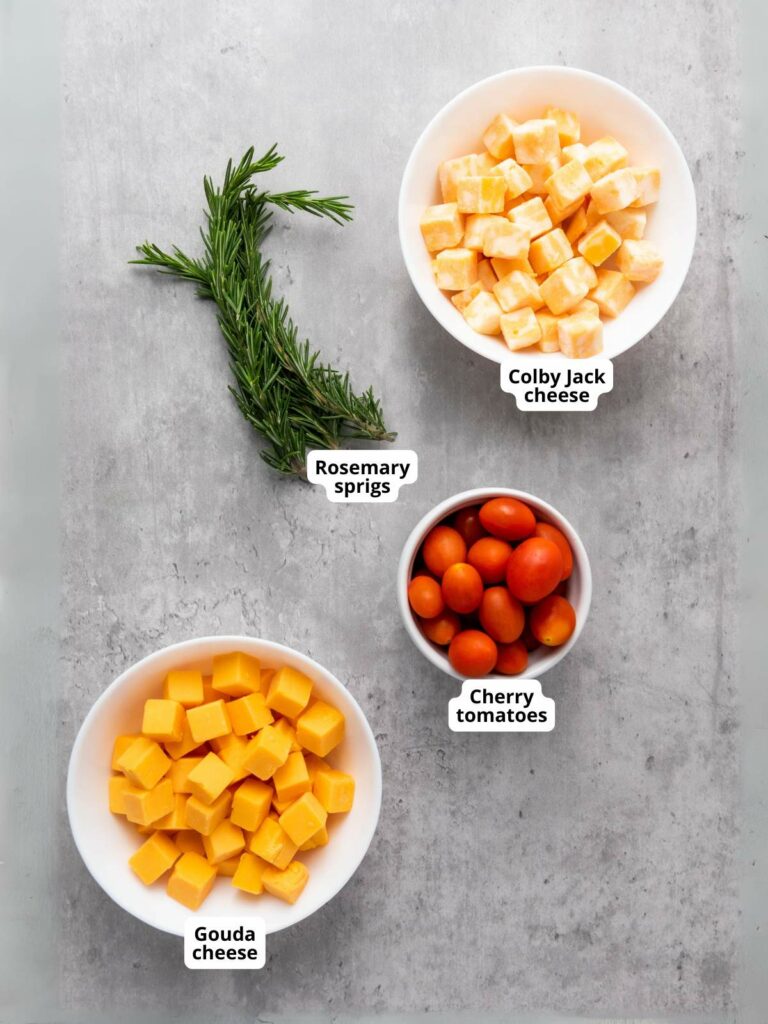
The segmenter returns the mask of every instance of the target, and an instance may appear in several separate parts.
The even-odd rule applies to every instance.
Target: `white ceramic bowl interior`
[[[504,496],[514,497],[528,504],[534,511],[537,519],[550,523],[565,535],[573,551],[574,569],[567,583],[567,597],[576,612],[576,628],[567,642],[560,647],[552,648],[540,647],[531,652],[527,669],[517,677],[504,676],[492,673],[488,678],[507,679],[514,678],[538,678],[564,658],[577,641],[586,621],[591,603],[592,587],[591,569],[584,545],[570,522],[549,504],[526,492],[507,488],[482,488],[463,492],[445,500],[424,516],[410,534],[404,546],[398,568],[397,594],[402,618],[409,635],[421,653],[442,671],[458,679],[464,679],[451,665],[447,655],[447,649],[434,644],[425,637],[409,605],[407,591],[419,550],[429,531],[465,507],[482,504],[492,498]]]
[[[311,874],[300,900],[292,906],[266,894],[255,899],[231,886],[229,878],[218,879],[199,913],[209,916],[262,916],[271,934],[307,918],[334,897],[356,871],[370,844],[377,824],[381,801],[381,766],[374,735],[356,700],[332,674],[308,657],[280,644],[246,637],[224,636],[189,640],[160,650],[132,666],[108,687],[91,708],[77,736],[70,759],[67,783],[68,814],[76,845],[90,873],[107,894],[124,909],[151,926],[182,936],[185,920],[193,913],[166,895],[164,879],[146,888],[129,868],[128,859],[143,841],[132,824],[108,811],[107,787],[114,736],[139,731],[144,700],[160,693],[165,673],[174,668],[196,668],[210,674],[213,655],[238,650],[259,658],[265,668],[288,664],[311,677],[317,694],[339,708],[346,717],[346,738],[327,758],[335,766],[355,776],[356,800],[349,814],[332,816],[330,844],[301,855]]]
[[[414,146],[403,175],[399,203],[399,235],[407,270],[422,301],[444,329],[474,352],[499,363],[508,351],[502,341],[473,332],[447,296],[437,289],[431,268],[432,256],[426,251],[418,224],[425,207],[442,202],[437,179],[438,164],[447,159],[484,150],[481,135],[498,111],[507,111],[518,120],[541,116],[544,107],[553,105],[574,111],[581,119],[582,141],[589,143],[604,135],[613,135],[627,147],[633,164],[659,165],[663,176],[659,202],[648,209],[646,237],[658,246],[665,260],[664,269],[654,283],[641,288],[619,317],[604,323],[604,354],[611,359],[628,349],[649,333],[669,309],[684,282],[692,256],[696,234],[696,200],[691,176],[681,149],[666,125],[645,103],[627,89],[604,77],[574,68],[543,66],[511,70],[486,79],[460,93],[431,120]],[[536,347],[515,353],[523,357],[539,353]]]

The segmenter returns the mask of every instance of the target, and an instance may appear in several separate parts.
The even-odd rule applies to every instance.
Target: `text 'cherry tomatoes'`
[[[504,540],[515,541],[529,537],[533,534],[536,524],[534,515],[530,508],[522,502],[512,497],[499,497],[486,502],[480,509],[480,520],[487,532]]]
[[[516,642],[498,645],[498,656],[495,671],[505,675],[516,675],[524,671],[528,664],[528,651],[522,640],[514,641]]]
[[[470,548],[466,560],[477,569],[484,583],[489,584],[501,583],[504,578],[507,561],[512,552],[512,547],[508,542],[494,537],[485,537],[475,542]]]
[[[408,588],[408,595],[410,606],[418,616],[429,619],[433,618],[441,613],[445,607],[440,584],[434,578],[422,575],[414,577],[411,581]]]
[[[557,545],[560,550],[563,557],[564,566],[561,581],[567,580],[571,576],[573,569],[573,554],[569,543],[564,534],[558,529],[550,524],[542,522],[537,522],[533,536],[550,540]]]
[[[479,607],[483,594],[483,582],[477,571],[471,564],[461,562],[451,565],[445,572],[442,582],[442,595],[446,605],[454,611],[463,614],[469,614]]]
[[[451,642],[448,654],[452,666],[459,674],[468,678],[481,678],[491,672],[496,664],[497,656],[497,647],[493,640],[484,633],[478,630],[466,630],[457,634]]]
[[[554,595],[547,597],[532,609],[530,617],[531,630],[536,638],[547,647],[560,646],[570,638],[574,631],[576,624],[576,617],[574,609],[566,599],[560,596]]]
[[[453,564],[466,561],[467,546],[461,535],[453,528],[439,524],[431,530],[423,544],[422,553],[426,566],[435,576],[442,577],[446,570]]]
[[[421,621],[421,628],[425,636],[432,642],[440,646],[448,646],[456,634],[460,631],[461,625],[458,615],[451,611],[446,610],[434,618]]]
[[[507,564],[506,579],[510,592],[523,603],[532,604],[541,600],[553,591],[560,581],[563,570],[563,557],[557,545],[550,540],[543,538],[529,538],[514,549]]]
[[[505,586],[496,586],[487,589],[482,596],[479,615],[481,625],[491,638],[500,643],[507,644],[516,641],[522,633],[525,623],[525,612],[519,601],[514,598]]]

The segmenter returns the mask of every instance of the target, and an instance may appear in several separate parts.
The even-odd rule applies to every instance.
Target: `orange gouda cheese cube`
[[[513,351],[528,347],[538,342],[541,336],[541,330],[533,310],[528,306],[503,314],[500,319],[500,324],[503,337],[508,348]]]
[[[249,847],[249,851],[281,870],[287,867],[297,851],[298,847],[290,838],[277,820],[267,817],[251,837]]]
[[[446,249],[438,254],[435,261],[436,265],[436,278],[438,287],[443,290],[454,291],[462,291],[468,288],[477,281],[477,252],[465,248]]]
[[[170,779],[165,779],[152,789],[143,789],[131,785],[123,791],[125,813],[128,820],[142,826],[149,826],[172,811],[175,804],[175,798]]]
[[[616,170],[626,166],[628,158],[628,152],[616,139],[610,136],[606,136],[587,146],[588,152],[582,161],[593,182]]]
[[[177,760],[197,749],[200,745],[193,737],[190,729],[188,717],[185,715],[182,737],[179,742],[165,742],[164,745],[166,751],[173,760]]]
[[[142,731],[144,735],[161,742],[179,743],[183,735],[185,715],[184,708],[176,701],[161,699],[150,699],[145,702],[142,725]]]
[[[202,704],[204,699],[203,677],[201,672],[194,670],[172,670],[167,674],[163,686],[163,697],[167,700],[175,701],[186,708]]]
[[[504,209],[504,204],[506,192],[506,184],[504,178],[498,175],[486,175],[466,177],[459,180],[457,186],[457,198],[458,210],[462,213],[502,213]]]
[[[537,196],[511,209],[508,215],[509,220],[523,231],[527,236],[531,240],[551,230],[553,225],[541,198]]]
[[[125,815],[125,806],[124,795],[126,788],[132,785],[124,775],[114,775],[109,778],[109,809],[111,813]]]
[[[576,313],[560,319],[558,326],[560,350],[563,354],[571,358],[586,358],[599,354],[602,350],[602,324],[599,318],[590,313]]]
[[[591,298],[597,305],[601,314],[608,317],[616,317],[621,313],[635,294],[635,289],[631,282],[620,272],[604,269],[600,269],[597,273],[598,282],[595,288],[589,293]]]
[[[597,212],[601,215],[628,207],[637,198],[639,191],[637,181],[629,168],[624,168],[612,172],[597,180],[592,187],[590,195],[595,205]]]
[[[212,740],[210,746],[233,772],[233,783],[250,776],[250,772],[245,766],[249,739],[232,734]]]
[[[316,774],[313,786],[313,793],[328,813],[344,813],[349,811],[353,805],[355,789],[355,781],[351,775],[335,769],[322,769]]]
[[[564,209],[584,199],[590,192],[593,186],[592,180],[582,163],[572,159],[561,167],[546,181],[549,196],[557,207]]]
[[[233,857],[239,856],[245,847],[245,841],[242,829],[225,819],[213,831],[210,835],[203,835],[202,840],[207,859],[212,865],[217,865]]]
[[[439,167],[439,178],[443,203],[455,203],[457,198],[457,183],[462,178],[475,175],[479,173],[478,155],[474,154],[464,156],[445,161]]]
[[[499,333],[499,318],[502,310],[493,295],[485,291],[481,291],[467,306],[464,311],[464,317],[469,326],[478,333],[486,335],[495,335]]]
[[[301,748],[296,740],[295,729],[287,718],[279,718],[274,724],[274,728],[280,733],[288,736],[291,741],[291,753],[296,752],[301,750]]]
[[[290,753],[291,743],[290,737],[278,731],[272,726],[266,726],[250,740],[243,763],[245,768],[259,779],[264,780],[271,778],[279,767],[285,763]]]
[[[262,874],[262,882],[265,890],[272,895],[291,904],[296,902],[306,885],[309,877],[309,872],[305,865],[295,860],[286,869],[282,871],[270,866],[265,867]]]
[[[527,171],[513,159],[506,159],[487,172],[492,176],[499,175],[504,178],[506,190],[505,201],[514,200],[530,189],[533,183],[531,178]]]
[[[205,804],[212,804],[232,782],[234,777],[234,771],[216,754],[212,752],[201,759],[200,763],[193,767],[187,778],[187,785],[192,795],[197,798]]]
[[[174,840],[175,844],[182,853],[189,852],[194,852],[202,856],[206,855],[204,849],[202,842],[202,836],[193,830],[189,830],[185,828],[177,833]]]
[[[420,220],[420,229],[428,251],[433,252],[461,245],[464,232],[464,217],[458,210],[456,203],[448,203],[427,207]]]
[[[493,268],[491,260],[483,259],[478,261],[478,281],[484,291],[490,292],[497,281],[497,277]]]
[[[305,852],[327,845],[329,841],[329,834],[326,826],[323,826],[317,833],[300,846],[300,852]]]
[[[532,267],[536,274],[548,274],[564,263],[573,256],[572,248],[564,232],[560,228],[556,228],[533,241],[530,246],[529,259]]]
[[[551,353],[559,351],[558,318],[547,311],[541,310],[536,313],[536,318],[541,330],[541,336],[538,342],[538,347],[542,352]]]
[[[255,693],[229,702],[227,708],[232,726],[233,733],[238,736],[243,736],[257,731],[265,725],[273,723],[274,719],[263,693]]]
[[[133,786],[148,789],[153,788],[166,773],[170,765],[170,761],[157,742],[147,737],[142,736],[136,739],[120,756],[117,761],[117,768],[123,772]]]
[[[118,762],[123,753],[130,747],[135,740],[140,738],[140,734],[126,734],[117,736],[114,742],[111,763],[111,767],[113,771],[120,771]]]
[[[187,713],[187,718],[192,739],[198,744],[227,735],[232,731],[227,709],[224,700],[220,699],[190,709]]]
[[[223,861],[215,865],[217,872],[217,876],[233,878],[239,865],[240,859],[240,855],[238,855]]]
[[[451,301],[456,307],[462,313],[472,300],[483,291],[481,283],[477,280],[471,287],[459,292],[454,293],[451,297]],[[286,721],[284,718],[280,721]]]
[[[482,138],[485,146],[495,159],[501,161],[508,159],[514,154],[514,144],[512,132],[516,122],[504,113],[500,113],[494,118],[485,131]]]
[[[663,266],[663,260],[655,245],[645,240],[624,240],[617,253],[616,264],[619,271],[631,281],[650,282],[656,279]]]
[[[278,816],[292,804],[293,800],[286,800],[280,801],[277,797],[273,797],[271,804],[272,807]]]
[[[181,854],[173,840],[159,832],[154,832],[132,856],[129,860],[129,865],[134,872],[145,885],[151,885],[172,867]]]
[[[612,227],[618,232],[622,239],[639,240],[643,238],[645,231],[647,219],[646,211],[639,209],[634,209],[630,207],[623,210],[608,212],[605,218]]]
[[[483,250],[486,230],[493,224],[507,224],[507,219],[501,214],[475,214],[467,216],[465,232],[462,246],[479,252]]]
[[[503,312],[510,312],[524,306],[528,306],[534,309],[538,308],[543,304],[538,284],[534,277],[517,271],[513,271],[498,281],[493,290],[495,296]]]
[[[272,779],[274,785],[277,798],[280,802],[291,802],[312,789],[312,785],[303,755],[300,751],[289,754],[286,763],[276,770]]]
[[[305,675],[299,671],[289,666],[284,666],[276,671],[271,681],[266,700],[268,706],[277,713],[294,719],[307,707],[312,691],[312,681]]]
[[[525,258],[528,252],[529,244],[529,238],[527,232],[518,225],[505,218],[499,218],[500,222],[489,225],[486,229],[484,237],[483,252],[486,257],[510,259]]]
[[[215,867],[209,864],[207,859],[195,853],[191,852],[182,854],[175,864],[168,882],[167,889],[168,895],[189,909],[196,910],[200,907],[212,889],[217,873]]]
[[[618,249],[622,242],[621,235],[605,220],[601,220],[580,239],[577,247],[580,254],[590,263],[594,266],[599,266]]]
[[[543,164],[550,160],[559,158],[560,152],[560,144],[557,123],[551,119],[533,119],[514,126],[512,130],[515,158],[519,164]]]
[[[170,768],[169,775],[173,789],[176,794],[191,794],[187,781],[190,771],[203,760],[201,756],[195,757],[183,757],[173,763]]]
[[[342,741],[345,729],[345,720],[343,714],[337,709],[322,701],[318,701],[298,718],[296,729],[296,737],[299,744],[304,748],[320,757],[324,757]]]
[[[232,823],[250,832],[255,832],[266,818],[270,808],[273,794],[272,787],[254,778],[245,781],[235,790],[232,803],[231,817]]]
[[[661,182],[661,171],[655,167],[633,167],[629,169],[635,178],[638,188],[638,196],[630,205],[634,207],[643,207],[657,202],[659,197]]]
[[[212,688],[220,694],[224,694],[229,697],[237,697],[244,696],[249,693],[259,692],[261,688],[260,669],[260,663],[258,659],[241,652],[234,652],[214,656],[213,665]]]
[[[246,852],[239,857],[236,869],[232,877],[232,885],[252,895],[260,895],[264,890],[262,879],[263,873],[268,864],[252,853]]]
[[[216,800],[208,805],[195,796],[190,796],[187,800],[185,811],[186,821],[186,828],[195,830],[204,836],[210,835],[219,824],[226,818],[229,813],[232,802],[232,795],[229,790],[224,790]]]
[[[318,770],[330,768],[330,765],[323,758],[311,753],[305,753],[305,761],[310,778],[313,784]]]
[[[154,822],[152,827],[156,830],[166,832],[175,832],[186,829],[186,809],[187,795],[181,794],[174,794],[174,802],[172,810],[167,814]]]
[[[573,113],[560,108],[552,107],[547,107],[544,112],[544,117],[555,122],[561,147],[570,146],[579,142],[580,136],[580,123],[578,117]]]

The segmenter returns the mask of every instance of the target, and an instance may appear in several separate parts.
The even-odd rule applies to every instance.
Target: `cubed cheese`
[[[570,244],[573,246],[587,229],[587,221],[586,206],[582,205],[571,217],[565,227],[566,236]]]
[[[206,804],[212,804],[233,781],[234,774],[231,768],[221,759],[215,753],[211,752],[201,759],[199,763],[192,768],[187,778],[187,785],[191,794]]]
[[[469,249],[481,252],[484,244],[485,232],[490,225],[507,223],[507,218],[500,214],[474,214],[466,217],[464,238],[462,244],[463,248]]]
[[[224,790],[216,800],[209,804],[204,802],[195,796],[188,797],[185,810],[187,828],[192,829],[204,836],[210,835],[217,826],[228,816],[232,802],[232,793],[228,790]]]
[[[589,156],[589,151],[587,146],[580,142],[577,142],[571,145],[563,146],[561,154],[563,161],[577,160],[584,165],[585,159]]]
[[[231,723],[233,733],[238,736],[243,736],[255,732],[264,726],[274,722],[274,718],[263,692],[249,694],[229,702],[227,708]]]
[[[561,147],[570,146],[578,143],[580,138],[580,122],[578,117],[573,113],[557,107],[547,107],[544,112],[544,117],[554,121],[557,127],[559,140]]]
[[[237,867],[232,878],[232,885],[252,895],[260,895],[264,890],[262,879],[263,871],[268,867],[267,863],[251,853],[245,852],[240,856]]]
[[[436,276],[437,285],[441,290],[456,291],[464,291],[477,281],[477,252],[465,248],[445,249],[436,256],[437,271]]]
[[[493,294],[482,290],[478,295],[474,297],[464,310],[464,317],[469,326],[478,333],[486,335],[495,335],[499,333],[499,317],[501,313],[501,309]]]
[[[293,858],[299,846],[293,842],[277,820],[271,817],[267,817],[251,837],[249,845],[249,851],[281,870],[285,869]]]
[[[512,128],[515,158],[519,164],[543,164],[552,159],[559,158],[560,146],[557,123],[550,118],[529,120]]]
[[[344,736],[345,728],[345,720],[343,714],[337,709],[322,701],[318,701],[299,717],[296,726],[296,737],[301,746],[320,757],[324,757],[341,742]]]
[[[280,815],[279,824],[297,847],[306,841],[325,825],[327,817],[327,811],[312,792],[306,792],[297,799]]]
[[[216,876],[216,869],[203,857],[195,853],[190,852],[182,855],[175,863],[168,882],[167,889],[168,895],[189,909],[196,910],[200,907],[212,889]]]
[[[173,760],[177,760],[185,756],[201,745],[192,735],[189,723],[188,713],[184,718],[184,722],[181,741],[175,742],[168,742],[164,743],[164,748],[167,753]],[[188,711],[193,709],[189,707]]]
[[[618,249],[622,242],[621,236],[606,220],[602,220],[589,230],[580,240],[577,247],[580,254],[590,263],[594,266],[599,266]]]
[[[593,185],[590,193],[597,212],[601,215],[626,208],[637,198],[639,192],[637,181],[631,170],[626,167],[612,172],[597,180]]]
[[[548,188],[546,183],[552,175],[556,172],[560,165],[559,157],[555,157],[540,164],[533,164],[525,165],[524,169],[532,182],[526,192],[535,195],[544,195],[548,194]]]
[[[171,832],[175,832],[186,829],[186,805],[188,798],[186,795],[174,793],[174,801],[172,809],[167,814],[153,822],[153,828],[160,831]]]
[[[661,173],[658,167],[631,167],[631,172],[635,178],[638,188],[638,196],[632,203],[632,207],[643,207],[657,202],[659,197],[661,182]]]
[[[190,794],[191,791],[188,786],[188,778],[189,774],[194,767],[202,761],[202,757],[198,756],[193,756],[189,757],[183,757],[173,762],[170,768],[169,777],[175,794]]]
[[[516,270],[533,276],[533,270],[527,256],[526,258],[512,259],[510,260],[498,258],[492,258],[490,262],[497,279],[499,280]],[[492,290],[496,282],[493,282],[491,289]]]
[[[558,169],[546,182],[549,196],[557,207],[564,210],[585,198],[593,187],[592,179],[584,167],[579,161],[571,160]]]
[[[145,702],[142,723],[142,733],[152,739],[162,742],[179,742],[182,738],[184,726],[185,714],[184,708],[177,701],[162,699],[150,699]]]
[[[583,200],[578,200],[567,206],[562,208],[553,200],[551,196],[544,197],[544,205],[551,222],[553,226],[557,226],[577,212],[583,205]]]
[[[292,752],[288,757],[284,765],[277,769],[272,780],[277,797],[281,802],[285,801],[292,802],[313,788],[302,752]]]
[[[264,889],[273,896],[291,904],[295,903],[301,894],[309,879],[309,872],[305,865],[298,861],[294,861],[286,869],[281,871],[269,866],[265,867],[262,877]]]
[[[213,865],[217,865],[231,858],[239,856],[245,848],[245,841],[242,829],[235,825],[229,820],[223,820],[210,834],[202,836],[202,840],[207,860]]]
[[[540,310],[535,314],[541,330],[541,336],[538,342],[538,347],[542,352],[551,353],[559,351],[558,322],[558,317],[557,317],[545,310]]]
[[[219,693],[231,697],[239,697],[253,692],[257,692],[261,689],[260,666],[259,660],[242,652],[233,652],[228,654],[216,655],[213,659],[213,665],[212,688]]]
[[[170,779],[164,779],[151,789],[144,789],[131,785],[125,788],[123,792],[123,801],[125,814],[129,821],[142,826],[149,826],[172,811],[174,807],[175,799]]]
[[[125,805],[124,796],[125,790],[132,785],[124,775],[114,775],[109,778],[108,790],[109,794],[109,809],[111,813],[125,815]]]
[[[531,240],[546,232],[551,230],[553,226],[541,197],[535,197],[510,210],[508,216],[509,220],[523,231],[527,236]]]
[[[597,273],[597,284],[590,293],[590,298],[598,305],[601,315],[609,317],[616,317],[621,313],[635,294],[635,289],[631,282],[620,272],[601,268]]]
[[[228,712],[223,698],[215,701],[191,708],[186,712],[192,739],[198,744],[229,734],[232,730]]]
[[[512,312],[503,314],[500,319],[501,330],[507,347],[511,350],[523,349],[537,343],[541,337],[541,329],[534,312],[530,307],[523,307]]]
[[[445,161],[439,167],[439,178],[443,203],[455,203],[457,198],[457,182],[462,178],[479,174],[478,163],[478,157],[475,153]]]
[[[617,253],[616,260],[616,265],[619,271],[631,281],[648,282],[654,281],[663,267],[663,260],[655,245],[647,240],[624,240]]]
[[[604,217],[618,233],[622,239],[640,240],[644,237],[647,219],[646,211],[639,209],[634,209],[630,207],[622,210],[610,212]]]
[[[583,163],[592,180],[595,181],[616,170],[626,166],[628,159],[628,152],[616,139],[610,136],[606,136],[590,144],[587,148],[589,153],[584,157]]]
[[[264,780],[271,778],[279,767],[285,763],[290,753],[291,741],[289,737],[279,732],[272,726],[266,726],[249,742],[244,763],[245,767],[259,779]]]
[[[312,691],[312,681],[303,673],[289,666],[284,666],[274,673],[267,696],[267,705],[277,713],[294,719],[307,707]]]
[[[505,178],[498,175],[486,175],[484,176],[472,176],[460,179],[457,185],[457,200],[458,208],[461,213],[503,213],[506,190]]]
[[[129,865],[134,872],[145,885],[151,885],[173,866],[177,859],[181,856],[181,852],[172,839],[160,832],[155,832],[138,849],[129,860]]]
[[[535,278],[519,271],[513,271],[498,282],[494,287],[494,293],[499,305],[504,312],[510,312],[525,306],[535,309],[539,308],[543,303],[539,287]]]
[[[234,792],[230,817],[233,823],[249,832],[255,832],[268,815],[273,794],[272,788],[264,782],[254,778],[245,780]]]
[[[527,171],[513,159],[506,159],[489,171],[489,175],[500,175],[505,179],[506,191],[505,201],[513,200],[531,188],[532,182],[531,178]]]
[[[150,789],[157,785],[170,767],[170,761],[157,742],[147,737],[141,736],[136,739],[125,749],[116,762],[118,769],[123,772],[133,786],[145,789]]]
[[[483,134],[483,143],[495,159],[501,161],[510,158],[514,153],[514,142],[512,134],[516,122],[504,113],[500,113],[491,122]]]
[[[578,257],[568,261],[555,270],[540,287],[540,294],[550,311],[557,316],[566,312],[576,305],[586,296],[591,286],[585,276],[582,268],[579,263],[589,266],[583,258]]]
[[[484,259],[478,261],[478,281],[484,291],[490,292],[497,281],[497,277],[490,260]]]
[[[483,253],[487,257],[494,258],[514,259],[527,257],[529,245],[529,237],[526,231],[518,224],[504,218],[499,218],[499,222],[488,225],[484,235]]]
[[[420,228],[428,251],[434,252],[461,245],[464,232],[464,217],[458,210],[457,203],[447,203],[428,207],[420,219]]]
[[[355,789],[355,780],[351,775],[335,769],[321,769],[316,774],[313,786],[313,793],[328,813],[344,813],[349,811],[353,805]]]
[[[163,697],[168,700],[174,701],[187,708],[203,703],[204,697],[202,672],[196,670],[172,670],[166,676],[163,686]]]
[[[536,274],[548,274],[573,257],[573,251],[566,235],[560,227],[555,229],[541,236],[530,244],[529,259],[532,267]]]
[[[587,358],[599,354],[602,350],[602,324],[599,318],[590,312],[579,312],[560,319],[558,325],[560,351],[569,358]]]

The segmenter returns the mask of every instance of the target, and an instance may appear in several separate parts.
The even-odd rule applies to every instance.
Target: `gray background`
[[[60,782],[45,804],[58,823],[47,868],[49,935],[58,952],[51,1001],[74,1020],[122,1008],[151,1020],[243,1021],[300,1013],[550,1010],[589,1014],[709,1013],[730,1020],[738,987],[738,717],[735,687],[739,427],[736,337],[740,295],[734,264],[743,216],[734,190],[740,157],[738,10],[731,4],[398,4],[138,2],[115,7],[78,0],[62,19],[61,296],[62,606],[57,689],[57,746],[48,756]],[[61,794],[68,748],[89,705],[116,673],[156,647],[197,634],[240,631],[275,638],[309,652],[346,682],[370,718],[383,755],[385,796],[378,836],[356,877],[329,907],[270,943],[271,964],[260,974],[187,973],[178,940],[151,931],[113,906],[86,874],[67,833]],[[396,235],[396,195],[405,158],[426,120],[462,87],[508,66],[560,62],[612,76],[645,98],[671,126],[689,159],[699,198],[699,241],[688,283],[661,328],[617,362],[615,390],[592,415],[522,414],[498,391],[497,372],[444,335],[419,304],[402,267]],[[226,356],[210,312],[185,287],[124,265],[139,240],[195,247],[203,173],[221,174],[227,156],[277,141],[287,157],[274,182],[350,193],[358,207],[355,223],[345,228],[284,216],[268,247],[299,326],[362,387],[373,382],[401,445],[420,452],[420,480],[393,507],[333,506],[315,489],[274,475],[258,460],[258,443],[227,396]],[[414,651],[398,620],[394,586],[395,560],[412,525],[432,504],[461,489],[496,483],[530,490],[555,504],[579,529],[592,559],[596,590],[590,619],[575,652],[545,678],[545,692],[558,701],[558,728],[542,736],[458,736],[446,729],[446,702],[453,686]]]

